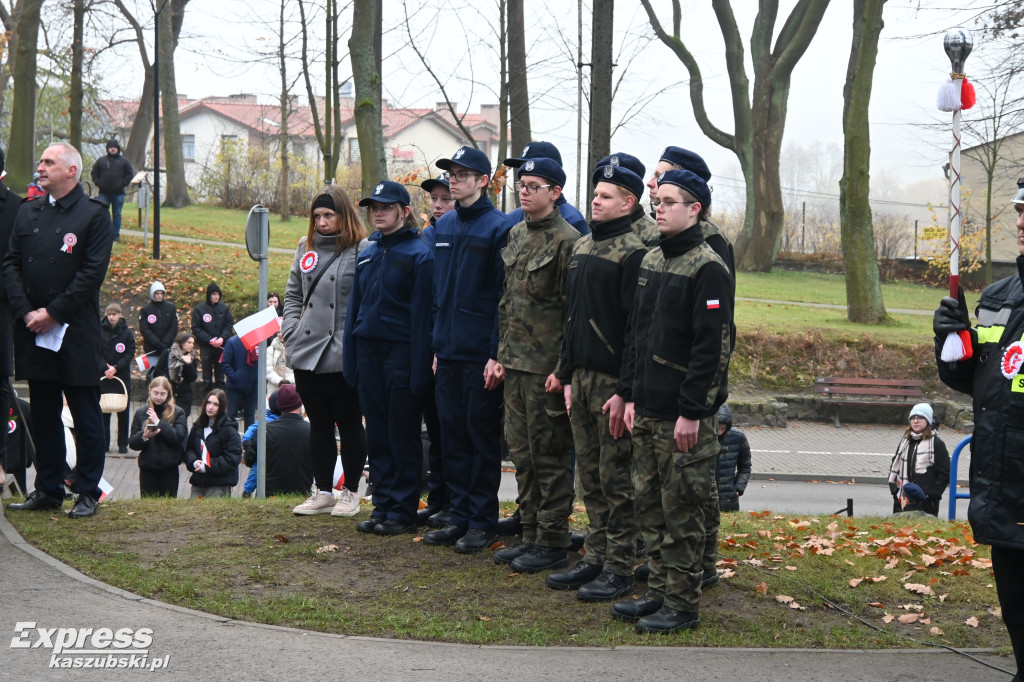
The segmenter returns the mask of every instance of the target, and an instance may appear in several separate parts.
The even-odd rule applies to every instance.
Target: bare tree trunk
[[[360,152],[363,190],[364,197],[376,183],[387,177],[387,164],[385,155],[382,124],[381,59],[382,9],[380,0],[354,0],[352,33],[348,44],[352,67],[356,101],[354,113]]]
[[[149,140],[153,131],[154,115],[154,82],[153,65],[146,63],[144,73],[143,88],[137,111],[123,152],[125,156],[135,169],[141,169],[146,167],[146,163]]]
[[[8,37],[6,46],[7,58],[0,67],[0,120],[4,117],[7,111],[5,94],[11,77],[17,40],[16,25],[16,16],[12,16],[4,5],[0,2],[0,23]]]
[[[190,204],[184,169],[174,63],[174,54],[185,8],[189,0],[172,0],[159,14],[160,52],[159,58],[161,62],[160,77],[161,106],[163,117],[162,128],[163,132],[165,163],[167,171],[167,182],[163,207],[181,208]],[[176,23],[178,31],[173,28]]]
[[[292,111],[287,78],[286,43],[285,36],[285,14],[286,0],[281,0],[279,19],[279,68],[281,80],[280,105],[280,113],[281,121],[279,141],[280,167],[279,204],[280,219],[284,222],[290,221],[290,179],[289,128],[289,119]]]
[[[9,186],[23,188],[30,182],[36,160],[35,112],[36,106],[37,41],[43,0],[22,0],[16,22],[17,44],[14,59],[13,81],[19,85],[14,90],[11,124],[10,142],[6,159]]]
[[[499,30],[499,60],[500,64],[499,103],[499,124],[500,128],[497,158],[499,162],[508,157],[509,115],[510,94],[508,53],[506,48],[508,33],[508,25],[506,19],[506,0],[498,0]],[[506,177],[506,183],[502,186],[500,210],[506,211],[505,199],[507,195],[503,188],[509,184]],[[497,204],[497,183],[492,182],[491,199]],[[518,192],[512,192],[515,205],[519,206],[519,199]],[[504,172],[500,168],[495,170],[495,175],[499,172]]]
[[[523,0],[508,0],[507,6],[508,12],[508,84],[509,118],[511,130],[511,147],[517,155],[532,140],[530,117],[526,56]]]
[[[641,0],[657,36],[682,62],[690,76],[690,95],[694,116],[702,131],[714,142],[736,153],[746,185],[746,210],[743,230],[736,242],[737,269],[769,272],[777,253],[784,225],[779,176],[780,153],[792,72],[817,30],[829,0],[799,0],[776,35],[775,26],[779,0],[761,0],[751,36],[749,61],[754,65],[754,91],[751,99],[744,43],[729,0],[711,0],[725,44],[725,64],[731,91],[734,133],[729,134],[712,123],[705,107],[703,81],[700,67],[682,39],[683,10],[680,0],[672,0],[671,34],[659,21],[650,0]]]
[[[73,33],[69,112],[70,120],[70,143],[77,149],[81,150],[82,138],[83,81],[83,40],[84,30],[85,0],[74,0],[73,15]]]
[[[854,24],[852,45],[844,94],[844,172],[840,184],[841,233],[846,279],[848,319],[852,322],[878,324],[887,319],[881,291],[869,195],[870,185],[869,167],[870,161],[869,105],[879,37],[883,24],[882,16],[885,0],[854,0],[853,7]]]
[[[610,153],[612,86],[612,63],[614,0],[594,0],[592,26],[591,76],[588,159],[586,176],[589,180],[591,170],[595,167],[598,161]],[[587,213],[589,220],[590,212],[589,206]]]

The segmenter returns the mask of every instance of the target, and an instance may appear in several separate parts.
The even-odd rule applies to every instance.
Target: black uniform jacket
[[[111,221],[105,204],[86,196],[79,184],[71,192],[51,205],[49,195],[22,204],[18,212],[3,266],[4,280],[13,321],[16,373],[18,379],[57,381],[76,386],[97,385],[104,366],[101,353],[99,293],[110,259],[113,236]],[[55,352],[37,347],[34,334],[27,329],[22,318],[25,314],[43,306],[57,322],[69,324],[59,351]]]

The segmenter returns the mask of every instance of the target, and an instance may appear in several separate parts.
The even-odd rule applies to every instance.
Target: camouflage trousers
[[[718,533],[720,525],[721,514],[717,489],[717,478],[713,472],[711,480],[711,494],[708,500],[703,506],[705,518],[705,539],[702,566],[704,572],[717,571],[716,566],[718,554]]]
[[[634,488],[637,519],[648,551],[650,571],[649,592],[669,607],[686,612],[698,612],[706,541],[705,528],[705,507],[712,498],[716,456],[719,449],[714,416],[700,421],[696,445],[688,452],[678,451],[674,437],[674,422],[636,415],[633,433],[634,455]]]
[[[511,461],[515,464],[523,542],[550,547],[566,547],[570,546],[568,518],[572,510],[573,494],[571,464],[572,435],[562,393],[547,393],[544,387],[546,376],[509,369],[505,381],[505,436]]]
[[[632,475],[632,446],[629,431],[617,440],[610,435],[608,416],[602,413],[603,404],[615,393],[617,379],[610,375],[586,369],[578,369],[573,372],[571,423],[577,458],[577,483],[579,496],[585,505],[589,522],[585,545],[585,560],[620,576],[632,576],[635,559],[635,542],[639,534],[634,511]]]

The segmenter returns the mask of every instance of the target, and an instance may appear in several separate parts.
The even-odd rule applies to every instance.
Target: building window
[[[349,163],[355,163],[360,162],[361,158],[360,152],[359,143],[357,138],[349,138]]]
[[[182,154],[185,161],[195,161],[195,135],[181,135],[182,145]]]

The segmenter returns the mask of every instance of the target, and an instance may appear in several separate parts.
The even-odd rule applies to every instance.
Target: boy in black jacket
[[[202,374],[205,385],[204,392],[208,392],[214,388],[221,388],[225,386],[224,373],[219,361],[226,341],[232,334],[234,321],[229,307],[221,302],[222,292],[216,282],[211,282],[206,289],[206,300],[195,308],[192,315],[192,331],[201,350],[202,364]]]
[[[105,308],[105,317],[101,322],[102,340],[102,354],[106,367],[104,373],[106,379],[118,378],[123,382],[130,399],[130,365],[134,357],[136,347],[134,334],[128,327],[119,304],[111,303]],[[118,453],[126,454],[129,434],[129,407],[117,414],[117,437]],[[105,442],[109,449],[110,439],[110,413],[104,413],[104,422]]]

